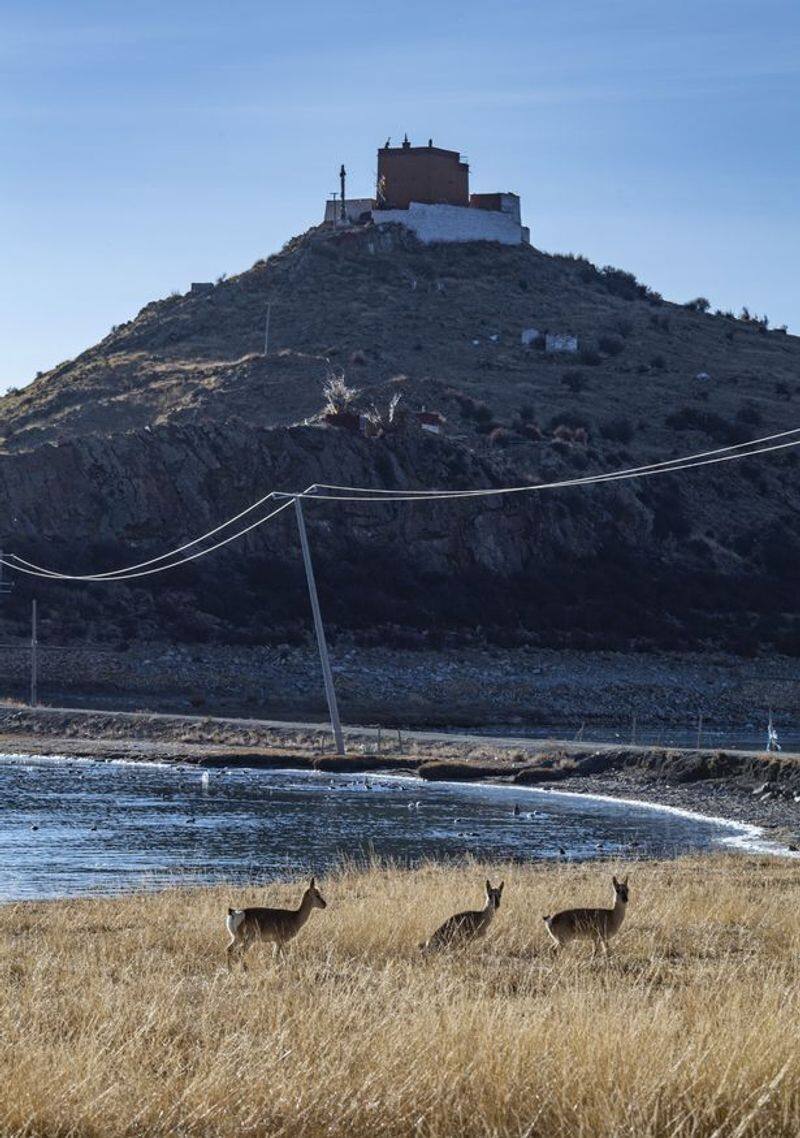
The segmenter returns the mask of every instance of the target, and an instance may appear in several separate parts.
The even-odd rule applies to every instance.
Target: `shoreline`
[[[335,756],[326,745],[330,733],[322,725],[116,712],[0,705],[0,752],[10,755],[79,758],[107,761],[177,763],[213,767],[316,770],[355,774],[386,773],[419,777],[427,781],[486,782],[586,794],[685,812],[758,830],[771,852],[794,854],[800,850],[800,755],[587,744],[570,741],[447,735],[434,732],[405,732],[388,740],[369,728],[347,728],[348,755]]]

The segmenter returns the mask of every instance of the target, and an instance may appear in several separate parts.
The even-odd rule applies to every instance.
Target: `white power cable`
[[[26,575],[51,580],[83,581],[103,583],[109,583],[148,576],[174,568],[207,555],[254,530],[276,516],[293,504],[295,498],[291,498],[270,513],[224,539],[206,548],[174,562],[156,567],[110,577],[106,575],[72,575],[49,570],[40,570],[28,569],[5,558],[0,558],[0,564]]]
[[[396,490],[347,486],[333,484],[317,483],[306,492],[306,496],[318,498],[328,497],[315,493],[311,494],[311,490],[322,489],[387,496],[406,495],[410,497],[422,497],[427,498],[461,496],[465,497],[482,496],[488,493],[511,493],[520,492],[545,485],[521,486],[496,489],[479,489],[455,491],[451,490]],[[638,473],[661,467],[668,467],[734,451],[747,447],[753,447],[800,433],[800,428],[793,428],[778,433],[743,442],[668,460],[663,460],[602,475],[590,476],[593,481],[615,479],[623,475]],[[586,479],[577,479],[547,485],[552,487],[583,484]]]
[[[111,577],[156,564],[184,551],[215,535],[273,498],[275,492],[271,492],[260,499],[248,506],[238,514],[228,519],[204,534],[197,537],[186,543],[158,556],[145,561],[94,575],[93,579]],[[46,572],[51,572],[55,575],[60,575],[55,571],[49,571],[35,563],[30,562],[16,555],[10,554],[14,561],[20,564]]]
[[[673,465],[661,464],[568,480],[510,487],[489,488],[473,491],[399,492],[393,496],[375,497],[362,494],[343,494],[295,493],[291,495],[291,500],[298,498],[307,500],[384,503],[448,500],[505,495],[575,487],[651,476],[738,460],[800,446],[800,438],[788,442],[755,449],[742,453],[720,455],[697,461],[687,461],[673,460]]]
[[[13,555],[0,559],[0,565],[27,575],[44,579],[107,582],[140,578],[180,566],[209,554],[263,525],[292,504],[297,499],[372,502],[412,502],[506,495],[511,493],[536,492],[646,477],[726,462],[800,446],[800,438],[772,446],[756,446],[763,442],[800,433],[800,427],[777,434],[689,456],[603,474],[547,483],[464,491],[386,491],[354,487],[339,487],[323,484],[314,484],[305,490],[291,493],[272,492],[207,533],[168,553],[130,567],[134,572],[116,570],[97,574],[75,575],[47,569]],[[155,563],[184,550],[217,533],[270,499],[287,498],[285,502],[275,510],[219,542],[179,560],[151,568]],[[317,489],[355,490],[356,494],[318,494]],[[744,447],[752,448],[744,452],[740,453]]]
[[[13,554],[8,555],[15,564],[8,567],[13,568],[21,565],[45,575],[63,579],[92,580],[114,579],[133,575],[132,571],[155,564],[196,545],[231,525],[276,496],[276,492],[271,492],[204,534],[168,552],[143,562],[97,574],[85,575],[68,575],[56,570],[51,570]],[[257,526],[251,526],[232,536],[228,541],[247,533]],[[170,564],[167,569],[196,558],[189,557]],[[227,544],[227,540],[204,550],[200,555],[214,550],[223,544]],[[256,525],[262,524],[275,514],[270,514],[260,520]],[[311,484],[304,493],[312,492],[315,484]],[[9,563],[0,559],[0,565]]]

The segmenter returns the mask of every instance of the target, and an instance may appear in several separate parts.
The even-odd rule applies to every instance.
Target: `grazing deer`
[[[608,940],[618,932],[624,917],[629,896],[627,875],[623,881],[619,881],[613,875],[614,901],[614,908],[580,908],[568,909],[543,918],[556,949],[576,938],[587,938],[593,940],[593,956],[596,951],[598,944],[602,945],[605,955],[608,956]]]
[[[432,935],[428,940],[419,946],[423,951],[452,946],[462,946],[485,935],[496,911],[499,907],[504,886],[504,881],[495,889],[487,879],[485,884],[486,902],[482,910],[461,912],[447,919]]]
[[[241,909],[229,908],[225,924],[230,937],[226,952],[229,966],[234,952],[240,951],[242,955],[258,940],[272,941],[274,954],[282,954],[285,945],[299,933],[314,908],[326,909],[326,903],[315,884],[313,876],[297,910],[260,907],[252,907]]]

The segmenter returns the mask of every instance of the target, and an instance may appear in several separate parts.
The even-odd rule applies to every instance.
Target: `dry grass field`
[[[535,1138],[742,1138],[800,1134],[800,874],[792,863],[724,856],[672,862],[620,865],[384,868],[347,868],[319,883],[329,907],[314,914],[282,963],[266,945],[252,950],[248,972],[224,968],[226,904],[283,903],[300,896],[298,885],[251,889],[180,890],[121,898],[5,905],[0,911],[0,1134],[33,1136],[222,1135],[474,1138],[526,1135]],[[573,944],[554,960],[540,916],[570,903],[610,904],[610,875],[629,871],[632,902],[608,964],[586,944]],[[486,940],[465,951],[421,957],[415,946],[439,921],[459,908],[480,906],[485,876],[506,879],[502,906]]]

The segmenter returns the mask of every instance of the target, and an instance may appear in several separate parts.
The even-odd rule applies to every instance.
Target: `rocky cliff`
[[[761,322],[669,304],[622,271],[596,268],[583,259],[486,244],[422,247],[402,231],[335,233],[319,228],[289,243],[281,253],[207,290],[154,302],[96,346],[0,401],[0,503],[4,548],[68,570],[96,570],[143,559],[198,534],[271,489],[294,489],[316,482],[411,488],[496,486],[604,471],[726,444],[791,426],[799,390],[800,341]],[[529,496],[455,503],[308,505],[308,518],[327,619],[367,640],[434,643],[476,634],[505,643],[732,648],[750,653],[771,644],[793,653],[800,645],[793,600],[799,498],[796,454],[789,454],[643,481]],[[126,585],[35,583],[50,634],[63,639],[290,640],[306,635],[307,613],[293,518],[286,516],[203,562]],[[399,394],[406,425],[368,438],[319,419],[322,382],[337,367],[360,392],[353,405],[387,424],[391,398]],[[576,334],[578,353],[554,353],[520,341],[523,328]],[[23,579],[3,607],[7,635],[22,631],[32,584]],[[445,416],[441,436],[420,430],[415,414],[425,407]],[[266,304],[271,304],[271,353],[262,355]]]

